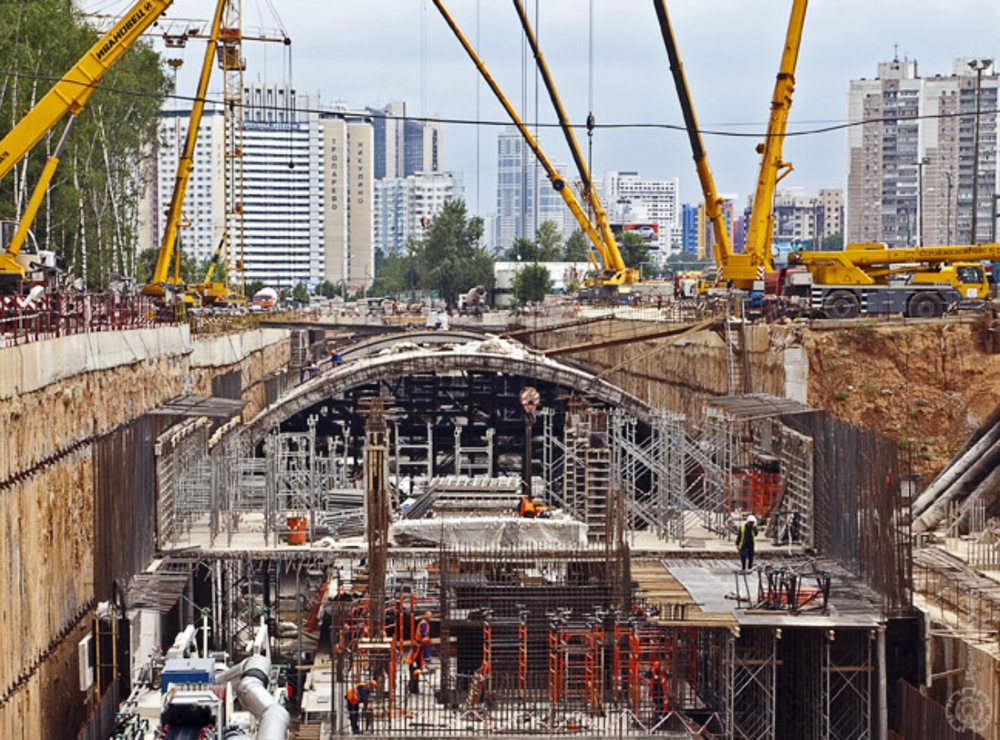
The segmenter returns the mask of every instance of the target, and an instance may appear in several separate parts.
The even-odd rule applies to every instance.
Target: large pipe
[[[290,723],[290,718],[288,713],[267,689],[271,665],[269,660],[261,655],[253,655],[234,667],[219,675],[216,682],[225,683],[239,677],[235,691],[240,703],[258,719],[256,740],[285,740]],[[241,732],[229,730],[224,734],[225,740],[253,740]]]
[[[963,500],[979,482],[989,474],[1000,462],[1000,440],[991,447],[987,449],[972,463],[957,472],[962,474],[939,494],[934,500],[913,522],[912,528],[914,532],[930,531],[947,516],[947,508],[949,503],[954,500]]]
[[[911,513],[915,516],[920,516],[948,489],[977,461],[1000,439],[1000,425],[996,425],[981,437],[978,441],[952,460],[948,467],[939,475],[911,505]]]
[[[166,656],[168,658],[180,658],[184,657],[184,653],[194,644],[194,640],[196,633],[196,626],[192,624],[188,626],[185,630],[177,635],[172,645],[168,650]]]

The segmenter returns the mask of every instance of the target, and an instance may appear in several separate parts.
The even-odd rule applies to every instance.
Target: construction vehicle
[[[615,291],[622,286],[637,283],[640,279],[640,271],[626,266],[622,258],[604,208],[594,187],[587,167],[539,46],[523,4],[522,0],[513,0],[527,40],[536,60],[536,65],[543,80],[581,180],[582,192],[590,207],[600,239],[600,245],[596,245],[603,269],[599,274],[584,280],[590,287],[600,289],[607,293]],[[591,119],[587,125],[592,125]]]
[[[45,135],[69,112],[70,116],[56,147],[48,159],[20,220],[18,228],[0,256],[0,292],[21,292],[39,277],[30,273],[36,257],[20,254],[32,222],[57,167],[63,146],[74,122],[103,76],[142,35],[171,4],[174,0],[138,0],[31,109],[0,142],[0,178],[4,177],[31,149]]]
[[[673,32],[667,12],[665,0],[654,0],[655,7],[691,146],[699,180],[705,200],[706,213],[713,226],[713,254],[717,269],[715,285],[723,285],[742,290],[763,290],[765,276],[772,271],[771,240],[773,229],[772,201],[777,183],[791,172],[791,164],[782,160],[782,149],[794,87],[794,75],[804,22],[807,0],[793,0],[783,53],[772,98],[770,115],[764,142],[756,147],[761,159],[743,253],[735,253],[722,216],[722,200],[718,195],[708,162]]]
[[[178,297],[189,305],[201,305],[246,304],[245,297],[231,294],[227,284],[211,282],[216,266],[224,256],[226,239],[222,236],[212,258],[203,283],[184,286],[180,271],[180,251],[177,247],[179,230],[182,224],[182,210],[187,188],[194,165],[194,153],[214,58],[219,47],[223,15],[227,0],[218,0],[211,26],[195,97],[193,102],[183,149],[179,155],[174,185],[155,267],[149,280],[142,292],[169,303]]]
[[[232,291],[227,281],[212,281],[216,271],[225,254],[226,237],[224,235],[219,241],[218,245],[211,258],[202,283],[190,284],[186,286],[189,293],[198,296],[200,304],[206,307],[216,307],[220,308],[233,306],[238,307],[246,306],[246,297],[240,293]]]
[[[775,269],[771,258],[772,204],[776,184],[792,170],[781,155],[794,84],[794,74],[807,0],[794,0],[764,144],[757,146],[762,158],[751,211],[744,254],[733,254],[695,116],[664,0],[654,0],[709,216],[713,225],[716,274],[714,283],[707,275],[699,284],[699,293],[710,292],[712,286],[724,285],[751,291],[754,297],[769,300],[784,299],[815,314],[830,318],[847,319],[862,315],[896,313],[925,319],[940,316],[946,308],[984,302],[991,295],[984,268],[977,260],[1000,259],[1000,244],[892,249],[881,243],[849,244],[844,250],[829,252],[800,251],[790,254],[787,265]]]
[[[800,251],[789,254],[788,266],[776,272],[766,288],[768,294],[782,297],[816,314],[835,319],[850,319],[858,316],[890,313],[919,318],[937,318],[948,308],[982,304],[990,298],[990,287],[982,260],[1000,260],[1000,244],[931,247],[889,248],[883,243],[858,243],[837,251]]]
[[[619,287],[639,281],[639,271],[625,265],[595,190],[590,184],[590,179],[569,125],[542,58],[520,3],[515,3],[557,111],[563,129],[584,183],[584,193],[598,223],[597,228],[587,216],[572,190],[544,153],[480,58],[440,0],[434,0],[435,5],[459,41],[545,171],[553,187],[561,196],[591,244],[588,257],[594,269],[594,276],[587,281],[589,286],[605,292],[616,292]]]

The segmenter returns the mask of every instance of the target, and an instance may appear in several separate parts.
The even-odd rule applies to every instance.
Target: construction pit
[[[407,334],[351,343],[340,330],[284,330],[234,353],[180,337],[176,356],[51,380],[35,391],[61,404],[60,383],[87,388],[104,373],[128,373],[158,389],[145,410],[117,408],[93,441],[43,460],[35,474],[7,477],[7,490],[27,489],[84,464],[93,466],[95,531],[74,535],[78,592],[91,594],[26,679],[12,681],[0,711],[6,738],[64,736],[47,716],[19,726],[9,711],[40,689],[46,661],[80,669],[79,643],[90,637],[99,647],[87,700],[93,737],[140,737],[155,732],[165,699],[184,692],[163,685],[164,651],[186,629],[182,659],[232,663],[246,657],[262,628],[270,635],[270,689],[289,713],[291,738],[351,735],[347,692],[359,682],[375,681],[358,729],[384,737],[580,736],[603,737],[860,738],[921,737],[919,726],[943,729],[933,737],[992,737],[996,680],[990,506],[980,495],[971,510],[951,486],[951,508],[928,529],[911,534],[908,506],[930,482],[934,455],[947,460],[990,422],[987,400],[974,394],[996,369],[992,354],[975,353],[977,326],[956,322],[926,339],[927,326],[815,327],[796,325],[742,329],[734,362],[726,326],[692,332],[683,326],[651,338],[644,322],[618,320],[576,326],[571,363],[563,360],[557,325],[521,343],[489,337],[429,343]],[[940,403],[955,406],[938,420],[931,362],[906,387],[921,426],[936,425],[936,440],[911,447],[808,405],[840,389],[815,370],[835,358],[846,363],[842,382],[859,390],[832,404],[839,416],[866,398],[890,433],[900,394],[871,393],[853,381],[850,347],[893,346],[897,355],[870,359],[897,366],[927,342],[937,343],[941,367],[962,373]],[[761,518],[755,568],[743,572],[734,537],[749,512]],[[342,365],[321,363],[316,374],[296,371],[303,344],[325,353],[331,341],[344,348]],[[228,689],[209,691],[228,721],[254,726]],[[414,676],[414,637],[429,610],[430,647]],[[547,516],[525,519],[517,511],[523,496],[544,501]],[[963,690],[976,698],[956,709],[948,701]],[[533,410],[523,408],[525,386],[538,392]],[[30,447],[6,464],[32,460]],[[89,473],[76,483],[86,498]],[[894,382],[880,364],[879,383]],[[953,477],[970,477],[968,462]]]

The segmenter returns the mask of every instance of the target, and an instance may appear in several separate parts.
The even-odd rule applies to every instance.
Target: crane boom
[[[218,0],[206,48],[196,94],[193,102],[183,151],[179,155],[172,195],[167,213],[166,223],[153,273],[148,283],[143,289],[144,294],[163,296],[162,282],[180,283],[180,276],[175,272],[171,280],[168,275],[175,253],[176,242],[181,220],[182,209],[190,176],[194,166],[193,159],[198,132],[203,114],[212,65],[219,39],[223,15],[227,0]]]
[[[764,143],[758,146],[761,159],[744,253],[735,255],[722,218],[719,199],[709,167],[690,96],[664,0],[653,0],[669,58],[706,206],[706,212],[712,223],[715,237],[714,256],[722,278],[737,288],[750,288],[772,270],[770,250],[773,219],[773,200],[776,184],[791,171],[791,165],[782,160],[782,150],[794,86],[794,74],[803,29],[807,0],[793,0],[783,53],[772,98],[771,111]]]
[[[0,142],[0,178],[6,175],[49,130],[67,113],[78,114],[89,98],[101,78],[142,35],[149,26],[172,4],[173,0],[139,0],[117,23],[94,44],[86,53],[37,103]]]
[[[592,210],[602,242],[601,260],[605,270],[618,272],[626,269],[608,220],[606,212],[592,183],[589,171],[584,161],[573,130],[568,120],[557,91],[521,0],[513,0],[525,34],[536,60],[537,66],[541,74],[558,118],[559,124],[563,132],[582,181],[585,195]]]
[[[730,239],[723,220],[721,208],[722,199],[718,195],[706,154],[688,86],[686,81],[666,7],[665,0],[653,0],[664,42],[670,62],[670,68],[677,91],[699,181],[705,201],[706,213],[713,227],[714,238],[713,251],[716,264],[724,273],[734,255]]]
[[[48,159],[22,215],[15,234],[0,256],[0,289],[7,290],[25,278],[25,268],[18,260],[19,253],[58,165],[61,153],[76,117],[80,113],[101,78],[141,36],[146,29],[172,4],[173,0],[139,0],[122,18],[89,49],[84,55],[20,120],[0,141],[0,178],[6,175],[31,149],[50,130],[69,112],[69,117],[56,147]]]
[[[791,172],[791,164],[782,160],[782,151],[794,87],[794,76],[804,23],[807,0],[793,0],[791,14],[786,35],[785,44],[772,98],[771,111],[765,141],[757,147],[762,156],[747,232],[745,252],[749,255],[751,268],[757,274],[761,267],[767,272],[772,271],[771,248],[773,229],[773,202],[776,184]]]
[[[597,254],[603,256],[604,246],[599,234],[589,220],[567,184],[546,156],[480,58],[440,0],[433,0],[436,7],[479,71],[483,78],[499,101],[544,169],[553,187],[560,195],[575,218],[580,228],[589,238]],[[595,269],[601,269],[591,251],[588,255]]]

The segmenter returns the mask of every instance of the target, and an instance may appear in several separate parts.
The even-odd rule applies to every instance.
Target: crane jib
[[[146,16],[147,12],[151,9],[153,3],[147,3],[124,22],[111,38],[109,38],[95,54],[96,60],[101,60],[124,36],[128,34],[135,25]]]

